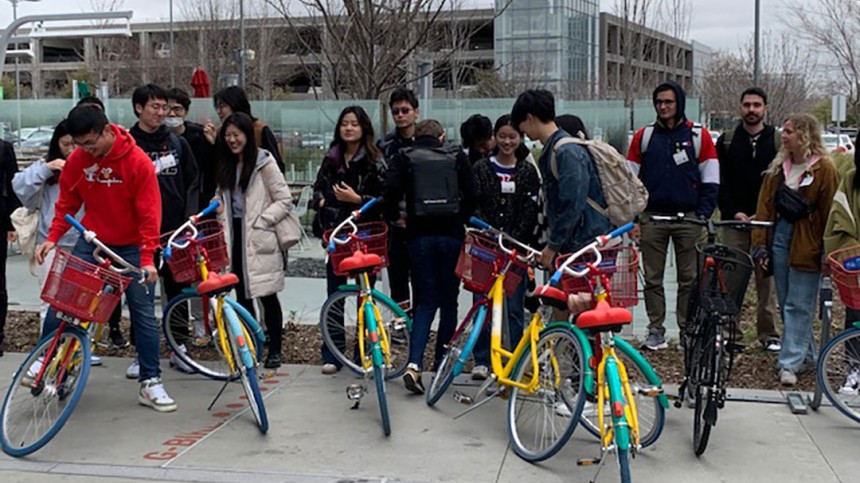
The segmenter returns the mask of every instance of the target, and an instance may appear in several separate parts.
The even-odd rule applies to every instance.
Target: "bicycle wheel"
[[[364,374],[365,370],[360,360],[360,353],[358,347],[358,305],[360,301],[358,288],[338,291],[327,299],[320,313],[320,327],[325,344],[340,363],[357,374]],[[409,353],[410,339],[407,323],[398,315],[399,307],[395,310],[396,305],[389,305],[388,301],[383,299],[373,299],[374,304],[379,312],[378,323],[383,325],[388,337],[391,364],[385,368],[386,379],[398,378],[405,371]],[[364,337],[364,354],[370,357],[370,339]]]
[[[471,336],[474,330],[476,322],[480,319],[482,328],[486,320],[487,308],[482,306],[477,310],[471,311],[471,316],[464,321],[455,333],[450,343],[446,346],[447,350],[432,380],[426,395],[426,404],[432,407],[438,401],[455,379],[462,371],[464,367],[464,361],[467,361],[477,339],[473,340]]]
[[[617,458],[619,467],[621,483],[630,483],[631,479],[629,461],[629,450],[617,450]]]
[[[380,411],[383,430],[385,436],[389,436],[391,432],[391,428],[387,402],[386,380],[383,376],[383,371],[382,367],[378,365],[374,365],[373,369],[375,382],[377,393],[377,399]]]
[[[705,342],[704,346],[700,345],[695,348],[694,361],[692,387],[695,392],[694,425],[694,451],[697,457],[704,453],[708,443],[712,424],[705,420],[709,415],[716,412],[716,400],[712,386],[716,375],[714,368],[714,348],[712,343]],[[712,340],[709,336],[706,340]]]
[[[542,333],[535,347],[539,372],[537,389],[533,391],[512,387],[508,408],[508,429],[510,441],[515,453],[526,461],[537,462],[549,458],[558,452],[570,438],[580,418],[585,400],[583,390],[584,361],[582,347],[570,329],[559,327],[546,330]],[[532,362],[531,348],[527,348],[517,362],[511,379],[527,385],[531,380],[534,369]]]
[[[626,369],[631,390],[637,409],[640,445],[645,448],[653,444],[658,439],[662,432],[665,420],[665,410],[658,400],[658,396],[649,397],[639,392],[640,388],[652,387],[642,368],[637,364],[626,354],[620,350],[616,350],[616,357],[621,360]],[[597,422],[597,405],[590,401],[585,404],[581,418],[581,422],[584,428],[596,438],[600,438],[600,432]],[[609,414],[608,405],[603,414]]]
[[[223,314],[225,318],[225,328],[228,334],[228,341],[235,361],[238,367],[239,376],[252,413],[261,432],[265,434],[268,429],[267,415],[255,368],[253,357],[250,353],[243,335],[240,331],[240,319],[231,306],[225,304],[223,308]]]
[[[849,329],[841,333],[829,341],[822,351],[818,361],[817,372],[818,384],[829,401],[843,414],[854,421],[860,423],[860,391],[858,391],[858,382],[860,382],[860,342],[860,329]]]
[[[168,347],[179,360],[195,371],[212,379],[218,380],[235,379],[236,375],[231,375],[217,340],[218,336],[215,319],[215,307],[211,304],[207,304],[208,316],[204,321],[203,314],[203,298],[195,293],[184,293],[171,300],[165,308],[163,316],[162,327]]]
[[[6,394],[0,420],[3,451],[12,456],[18,457],[30,454],[47,444],[60,430],[68,419],[84,391],[91,364],[91,350],[87,334],[74,328],[67,328],[60,336],[58,348],[50,359],[46,357],[56,332],[45,338],[27,357],[16,372]],[[33,380],[38,374],[40,367],[47,364],[43,377],[38,387],[33,387]],[[70,360],[61,372],[67,349],[75,347]],[[58,379],[63,371],[62,380]]]

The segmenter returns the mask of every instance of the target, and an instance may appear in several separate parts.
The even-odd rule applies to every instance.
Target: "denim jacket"
[[[607,207],[594,162],[586,148],[577,144],[569,143],[559,148],[556,155],[558,170],[558,179],[553,175],[550,165],[554,144],[563,137],[570,135],[560,129],[549,137],[543,149],[539,162],[546,197],[545,210],[549,227],[548,246],[559,253],[566,253],[574,250],[589,242],[597,236],[609,232],[612,228],[610,221],[586,203],[589,198],[593,199],[602,207]]]

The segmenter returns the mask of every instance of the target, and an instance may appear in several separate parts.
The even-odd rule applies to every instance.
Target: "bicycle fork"
[[[386,334],[380,332],[380,328],[377,322],[378,310],[369,300],[365,300],[361,310],[366,329],[366,335],[370,341],[370,357],[371,367],[386,367],[386,362],[382,347],[384,341],[387,344],[387,339]],[[350,409],[358,409],[362,398],[367,392],[367,381],[373,371],[366,366],[365,361],[367,356],[364,352],[364,340],[360,335],[358,343],[360,350],[360,356],[365,369],[364,379],[362,383],[353,383],[347,386],[346,390],[347,398],[355,403]]]

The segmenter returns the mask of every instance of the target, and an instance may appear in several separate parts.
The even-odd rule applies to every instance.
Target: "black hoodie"
[[[184,223],[188,217],[198,212],[199,198],[199,180],[197,164],[188,142],[183,138],[172,133],[163,125],[153,133],[144,132],[137,123],[129,131],[139,147],[150,157],[156,170],[162,202],[162,215],[161,234],[174,230]]]

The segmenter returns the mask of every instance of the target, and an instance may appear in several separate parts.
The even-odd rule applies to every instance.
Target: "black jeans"
[[[409,253],[409,247],[405,228],[397,227],[390,224],[388,255],[389,263],[388,270],[391,297],[395,302],[400,303],[411,301],[410,288],[411,259]]]
[[[281,353],[283,333],[283,320],[282,309],[276,294],[270,294],[259,298],[263,309],[263,318],[266,326],[268,337],[268,357]],[[246,284],[244,278],[244,264],[243,251],[244,241],[242,237],[243,233],[243,219],[233,218],[233,233],[231,260],[232,264],[232,270],[239,278],[239,282],[236,288],[236,301],[246,309],[256,318],[256,313],[252,299],[246,297],[245,293]]]

